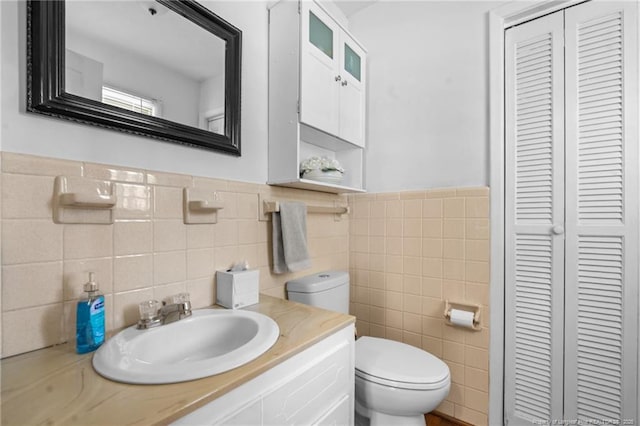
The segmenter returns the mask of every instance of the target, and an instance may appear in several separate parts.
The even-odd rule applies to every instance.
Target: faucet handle
[[[160,311],[160,303],[156,300],[147,300],[139,304],[139,309],[140,319],[137,324],[137,329],[145,329],[157,326],[161,324]]]
[[[173,296],[173,302],[181,307],[179,308],[180,314],[180,318],[191,316],[192,312],[192,309],[190,301],[190,297],[189,293],[183,292]]]
[[[184,292],[171,296],[171,303],[174,304],[183,304],[189,302],[190,302],[190,297],[189,293]]]
[[[163,302],[163,306],[164,306],[179,313],[179,319],[192,315],[192,310],[191,306],[189,293],[184,292],[169,297]]]
[[[160,307],[160,303],[156,300],[147,300],[139,304],[139,309],[140,319],[145,320],[151,320],[157,317],[159,313]]]

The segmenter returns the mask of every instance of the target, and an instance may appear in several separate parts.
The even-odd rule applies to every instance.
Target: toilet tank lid
[[[349,274],[344,271],[325,271],[319,273],[291,280],[286,283],[286,287],[287,291],[303,293],[313,293],[328,290],[343,285],[348,285],[349,281]]]

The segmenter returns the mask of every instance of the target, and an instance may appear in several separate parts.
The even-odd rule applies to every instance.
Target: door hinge
[[[298,0],[298,12],[300,15],[301,11],[301,1],[303,0]]]
[[[297,112],[299,115],[300,111],[300,102],[298,99],[297,104]]]

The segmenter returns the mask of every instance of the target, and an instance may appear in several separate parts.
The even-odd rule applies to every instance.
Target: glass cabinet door
[[[333,135],[338,135],[339,129],[339,112],[338,108],[340,88],[340,70],[339,66],[341,59],[339,36],[340,28],[334,20],[321,8],[314,2],[303,1],[301,15],[301,42],[300,109],[300,121],[308,125]]]
[[[343,139],[360,146],[364,146],[365,140],[364,134],[365,130],[364,121],[365,123],[365,74],[366,52],[346,33],[341,33],[341,62],[340,73],[341,77],[340,92],[340,132],[339,136]]]
[[[309,42],[316,47],[322,52],[332,59],[334,58],[334,31],[311,11],[309,13]]]
[[[356,79],[356,80],[361,81],[361,57],[346,43],[344,43],[344,70]]]

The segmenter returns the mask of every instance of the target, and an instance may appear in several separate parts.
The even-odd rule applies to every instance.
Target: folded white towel
[[[274,212],[272,217],[273,253],[273,271],[277,274],[302,270],[310,267],[311,263],[309,257],[306,238],[306,204],[295,202],[280,202],[280,213]]]

